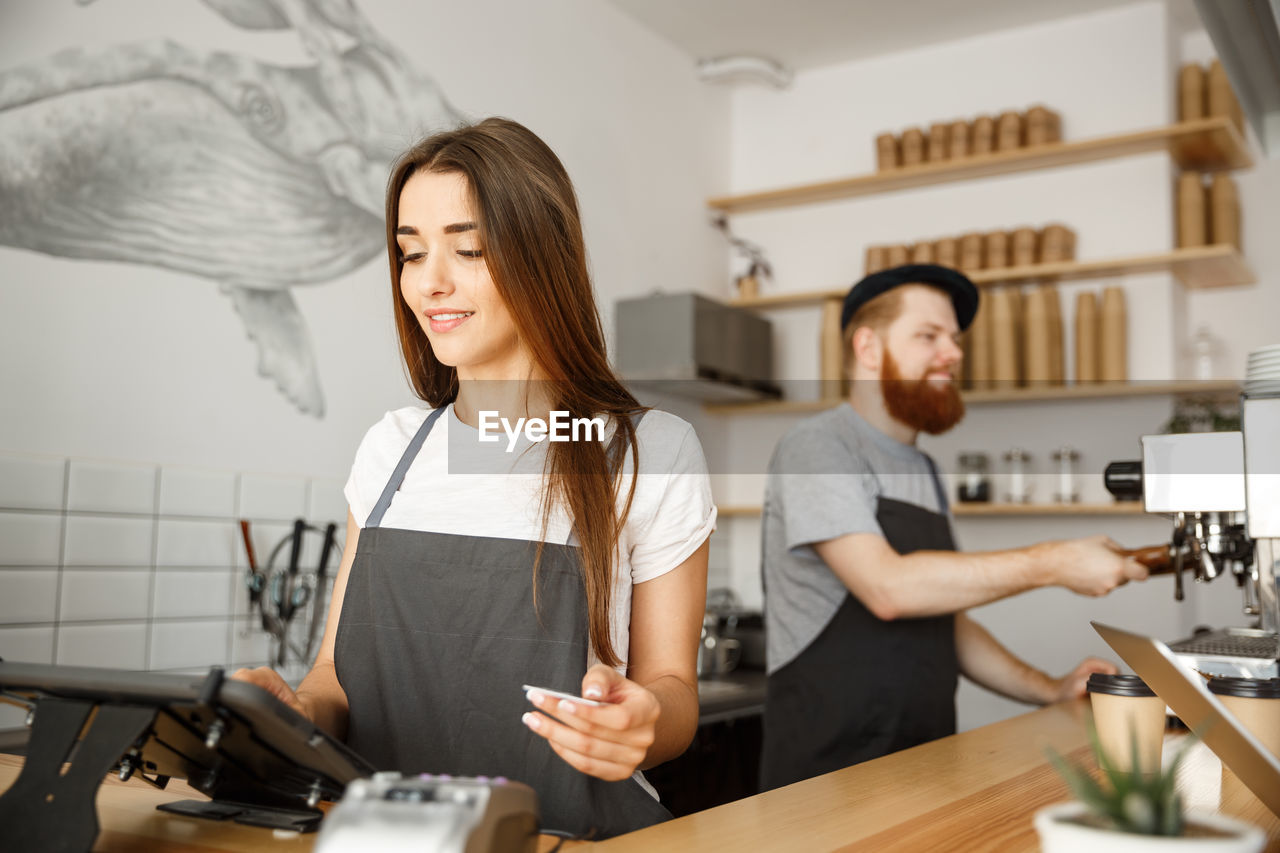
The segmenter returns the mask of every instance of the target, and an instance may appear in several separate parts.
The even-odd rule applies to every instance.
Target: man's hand
[[[1085,696],[1089,676],[1093,673],[1115,674],[1119,671],[1116,666],[1108,661],[1090,656],[1084,660],[1071,671],[1054,682],[1056,691],[1050,702],[1070,700]]]
[[[1079,594],[1096,597],[1102,596],[1132,580],[1145,580],[1148,576],[1148,569],[1133,558],[1122,555],[1120,546],[1104,534],[1080,539],[1042,543],[1034,547],[1039,553],[1035,556],[1047,562],[1053,583],[1067,588]]]

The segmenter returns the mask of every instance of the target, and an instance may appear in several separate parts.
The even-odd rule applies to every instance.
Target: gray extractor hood
[[[780,391],[772,378],[773,366],[772,328],[768,320],[746,309],[727,305],[694,293],[657,294],[617,302],[615,364],[626,384],[638,389],[647,389],[714,402],[736,402],[780,397]]]
[[[1280,25],[1280,0],[1195,0],[1197,11],[1212,41],[1248,121],[1258,138],[1266,157],[1280,156]]]

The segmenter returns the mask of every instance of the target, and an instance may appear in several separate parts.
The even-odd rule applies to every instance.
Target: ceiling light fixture
[[[793,72],[777,61],[763,57],[748,55],[731,55],[699,60],[696,67],[699,80],[706,82],[733,84],[753,84],[766,85],[778,89],[786,89],[793,79]]]

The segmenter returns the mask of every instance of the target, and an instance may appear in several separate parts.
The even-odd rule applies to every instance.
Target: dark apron
[[[761,790],[773,789],[955,733],[955,693],[958,678],[953,615],[883,621],[875,617],[853,594],[847,594],[836,614],[814,641],[792,661],[768,676],[761,767]],[[877,503],[877,520],[889,544],[902,556],[918,550],[956,550],[947,516],[916,505],[881,497]],[[934,482],[944,509],[947,501],[934,472]]]
[[[444,407],[433,412],[414,436],[360,534],[348,581],[336,639],[336,673],[349,702],[348,744],[380,770],[510,778],[531,785],[538,794],[543,828],[603,839],[670,819],[670,814],[634,779],[608,783],[570,767],[520,721],[523,713],[532,709],[521,688],[524,683],[579,694],[588,659],[588,610],[575,546],[545,542],[538,571],[538,612],[534,611],[532,577],[537,542],[385,528],[378,526],[411,463]]]

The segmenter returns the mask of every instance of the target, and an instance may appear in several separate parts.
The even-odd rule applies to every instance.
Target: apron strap
[[[930,474],[936,493],[939,505],[939,513],[945,515],[949,513],[949,503],[946,492],[941,483],[939,474],[935,462],[928,454],[924,454],[930,470]]]
[[[435,409],[427,418],[412,438],[388,481],[379,499],[370,513],[365,525],[366,528],[378,527],[417,454],[438,419],[447,410],[447,405]]]

